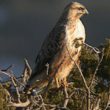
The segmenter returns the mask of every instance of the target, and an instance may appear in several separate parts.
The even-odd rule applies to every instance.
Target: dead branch
[[[99,49],[90,45],[86,43],[84,43],[84,45],[90,48],[96,53],[98,54],[101,53]]]
[[[40,94],[41,103],[41,107],[44,109],[42,110],[46,110],[45,104],[43,99],[41,95]]]
[[[15,92],[17,96],[16,100],[14,97],[11,96],[10,90],[9,92],[6,88],[6,92],[7,91],[9,97],[10,97],[9,101],[9,105],[7,106],[22,107],[28,107],[26,106],[30,105],[29,110],[34,110],[32,109],[36,106],[37,107],[36,110],[47,110],[47,108],[50,108],[50,110],[58,110],[67,109],[68,104],[73,95],[74,95],[76,91],[75,88],[71,94],[68,94],[67,88],[65,86],[64,91],[64,102],[62,107],[58,105],[46,104],[44,101],[44,97],[43,99],[42,95],[32,96],[31,98],[29,97],[25,99],[27,101],[22,101],[22,97],[21,96],[22,94],[20,90],[21,85],[23,88],[24,86],[27,82],[31,75],[32,71],[30,66],[27,60],[25,58],[25,66],[22,77],[19,78],[21,79],[16,78],[11,70],[11,68],[14,66],[9,66],[8,68],[4,70],[0,70],[0,73],[3,74],[7,75],[10,79],[10,83],[11,81],[15,89]],[[83,100],[85,97],[86,95],[87,105],[87,110],[99,110],[99,107],[101,99],[94,99],[96,103],[94,107],[94,104],[93,107],[91,103],[92,101],[91,96],[93,96],[92,92],[91,91],[91,86],[92,86],[98,70],[101,63],[103,59],[104,55],[104,50],[103,50],[101,58],[98,63],[94,73],[91,80],[89,87],[87,83],[87,82],[84,76],[80,66],[79,65],[72,57],[67,47],[68,54],[78,69],[79,72],[81,76],[82,80],[84,84],[85,89],[83,91],[84,97],[82,99],[81,106],[81,108],[83,104]],[[58,70],[56,69],[54,74],[51,78],[50,76],[49,82],[44,92],[47,91],[56,74]],[[92,48],[94,52],[98,54],[99,53],[101,52],[96,48],[89,45],[85,43],[85,45],[89,47],[90,48]],[[106,108],[103,110],[107,110],[109,108],[110,104],[110,92],[109,90],[108,99],[108,100]],[[47,69],[47,73],[46,73],[48,77],[49,64],[46,65]],[[79,98],[79,91],[78,93],[77,92]],[[59,67],[61,65],[60,63]]]
[[[85,88],[87,92],[87,110],[90,110],[90,90],[85,79],[81,69],[75,60],[74,60],[69,51],[67,47],[67,49],[68,53],[72,61],[74,62],[78,69],[82,78]]]
[[[103,59],[104,55],[104,50],[103,48],[101,58],[98,63],[94,73],[90,84],[89,87],[90,89],[93,83],[98,70],[101,63]]]
[[[47,70],[46,73],[48,77],[49,73],[48,75],[49,71],[49,66],[48,62],[45,66],[47,67]]]
[[[102,56],[97,66],[93,76],[92,79],[91,83],[89,88],[88,84],[87,86],[87,83],[84,76],[80,67],[71,55],[67,47],[68,46],[66,46],[68,53],[72,61],[74,62],[78,69],[82,78],[85,88],[87,92],[87,110],[90,110],[91,106],[91,104],[90,106],[91,100],[90,101],[91,94],[90,87],[92,86],[93,82],[95,78],[95,76],[103,59],[104,55],[104,49],[102,55]],[[100,53],[99,49],[96,48],[89,45],[85,43],[84,44],[90,48],[92,48],[94,52],[99,53]]]
[[[69,95],[67,91],[67,89],[68,88],[64,87],[64,93],[65,99],[64,100],[63,107],[66,109],[69,101],[74,94],[75,94],[76,90],[74,88],[74,91]]]
[[[9,66],[8,68],[4,70],[0,70],[0,73],[3,74],[7,75],[10,79],[10,80],[12,83],[16,91],[15,92],[17,96],[17,103],[15,98],[15,101],[14,101],[14,98],[11,98],[10,99],[10,103],[9,104],[10,106],[21,107],[25,107],[29,105],[30,103],[29,99],[28,99],[24,102],[21,101],[21,94],[19,90],[20,87],[23,86],[24,86],[24,84],[16,78],[11,70],[12,66]],[[25,58],[25,68],[24,69],[22,81],[24,81],[24,83],[28,80],[30,75],[31,75],[32,71],[29,65],[27,60]],[[13,97],[10,95],[11,93],[6,89],[8,94],[9,94],[9,97]],[[13,101],[11,100],[12,99],[13,99]]]
[[[18,86],[15,80],[15,78],[11,77],[12,82],[16,90],[17,98],[18,98],[18,102],[22,102],[20,100],[20,95]]]
[[[99,97],[96,102],[94,108],[93,106],[92,110],[100,110],[100,103],[101,99]]]
[[[64,108],[68,108],[67,107],[69,100],[69,96],[67,90],[66,86],[65,88],[64,86],[64,92],[65,98],[63,106]]]
[[[26,84],[32,73],[32,70],[27,60],[28,59],[23,60],[25,61],[25,67],[23,72],[22,75],[23,78],[22,79],[24,84]]]
[[[15,103],[17,102],[9,102],[8,106],[21,107],[26,107],[30,104],[30,100],[26,99],[28,100],[24,102]]]

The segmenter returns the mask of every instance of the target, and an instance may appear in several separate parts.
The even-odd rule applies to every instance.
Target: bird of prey
[[[88,14],[88,12],[84,5],[81,4],[77,2],[72,2],[66,6],[61,16],[55,26],[46,38],[43,43],[36,59],[35,66],[35,67],[31,76],[27,84],[26,88],[28,91],[32,91],[35,88],[40,88],[44,87],[48,85],[50,79],[53,79],[52,83],[53,82],[54,82],[58,88],[62,85],[67,86],[67,80],[66,82],[67,77],[73,68],[74,68],[75,64],[79,59],[81,49],[82,45],[85,41],[85,29],[80,19],[84,14]],[[74,63],[71,59],[71,57],[73,58],[75,62]]]

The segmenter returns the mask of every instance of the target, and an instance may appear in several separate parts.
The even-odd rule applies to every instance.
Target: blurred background
[[[48,34],[54,26],[60,16],[62,12],[64,7],[73,0],[0,0],[0,68],[4,68],[9,66],[10,64],[14,64],[15,66],[13,69],[14,71],[17,75],[21,73],[23,69],[24,63],[24,58],[27,58],[31,66],[33,67],[35,59],[37,55],[38,50],[39,50],[43,40]],[[94,46],[98,46],[103,42],[105,38],[109,38],[110,34],[110,1],[108,0],[91,0],[93,1],[87,0],[75,0],[84,4],[87,8],[90,14],[87,16],[83,16],[82,20],[86,28],[87,37],[86,42]]]

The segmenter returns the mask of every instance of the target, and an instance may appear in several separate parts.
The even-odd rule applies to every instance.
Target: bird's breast
[[[65,36],[66,43],[68,47],[69,48],[73,50],[76,49],[75,46],[75,44],[74,44],[76,40],[76,39],[80,39],[80,38],[82,39],[77,41],[80,42],[77,44],[83,44],[81,43],[85,41],[85,35],[86,37],[85,33],[85,29],[81,21],[79,19],[73,26],[67,25],[66,27],[66,31],[65,29],[66,33],[66,38]],[[78,50],[79,52],[81,49],[81,47],[77,48]]]
[[[71,26],[67,25],[66,28],[65,32],[66,30],[66,39],[65,37],[67,44],[68,44],[72,46],[73,43],[75,39],[77,39],[82,38],[84,42],[85,40],[85,35],[86,37],[85,33],[85,29],[81,21],[79,20],[74,24],[76,25]]]
[[[73,37],[80,38],[86,39],[85,38],[85,30],[84,26],[80,20],[76,23],[75,31],[74,29]]]

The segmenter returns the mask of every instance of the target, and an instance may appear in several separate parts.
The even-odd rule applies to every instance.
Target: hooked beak
[[[84,11],[85,14],[89,14],[88,10],[86,8]]]

